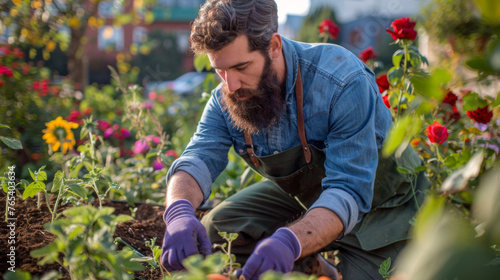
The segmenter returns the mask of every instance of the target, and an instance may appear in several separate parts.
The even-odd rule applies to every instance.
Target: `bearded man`
[[[277,8],[274,0],[208,0],[201,8],[198,16],[192,24],[190,39],[192,50],[198,54],[206,54],[222,82],[212,93],[194,135],[183,154],[172,165],[167,174],[166,210],[164,216],[166,227],[161,263],[169,270],[183,270],[182,261],[192,254],[211,254],[211,243],[224,243],[218,232],[238,233],[239,237],[233,242],[232,251],[242,265],[242,275],[248,280],[257,279],[264,271],[273,270],[286,273],[295,270],[337,277],[334,270],[317,253],[326,250],[338,250],[338,269],[345,279],[383,279],[378,272],[380,264],[388,258],[395,259],[407,240],[410,222],[423,198],[423,192],[412,192],[411,185],[422,191],[429,186],[423,174],[409,178],[397,172],[397,165],[412,168],[421,161],[411,147],[405,150],[401,158],[380,158],[379,153],[392,122],[392,117],[382,100],[372,71],[350,52],[339,46],[330,44],[307,44],[288,40],[277,33]],[[228,163],[227,153],[231,147],[257,172],[266,179],[240,191],[211,210],[200,222],[194,215],[194,210],[208,199],[212,184]]]

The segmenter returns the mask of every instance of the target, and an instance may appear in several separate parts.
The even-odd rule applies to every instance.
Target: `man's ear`
[[[274,59],[279,57],[282,53],[282,40],[280,34],[276,33],[274,33],[271,38],[270,42],[270,46],[269,55],[271,59]]]

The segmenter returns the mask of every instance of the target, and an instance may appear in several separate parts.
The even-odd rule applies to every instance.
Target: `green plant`
[[[161,264],[161,259],[160,261],[162,251],[160,247],[155,245],[157,237],[155,237],[145,243],[147,247],[151,249],[152,256],[146,256],[141,253],[131,245],[124,241],[122,238],[119,237],[115,239],[115,243],[120,242],[124,244],[140,257],[136,258],[129,259],[132,261],[146,263],[148,264],[148,268],[152,270],[160,269],[163,277],[165,277],[164,272],[163,266]],[[170,273],[166,270],[167,274]]]
[[[65,217],[45,225],[45,229],[57,236],[52,243],[42,248],[30,252],[30,256],[37,258],[42,258],[37,264],[42,265],[57,262],[67,271],[72,279],[132,279],[131,272],[143,270],[144,266],[130,260],[138,255],[128,248],[118,251],[113,241],[113,236],[117,223],[133,219],[129,216],[124,215],[112,216],[113,208],[105,207],[99,210],[92,206],[81,206],[68,209],[63,212]]]
[[[214,248],[217,248],[223,251],[225,254],[224,258],[226,262],[227,274],[230,276],[234,275],[233,274],[234,269],[238,269],[241,268],[241,264],[235,262],[236,260],[236,256],[232,254],[231,255],[232,242],[238,237],[238,233],[217,232],[223,239],[227,241],[228,242],[221,245],[217,244],[214,244]]]
[[[2,136],[0,136],[0,140],[8,147],[12,149],[22,149],[22,145],[20,141],[14,138]],[[5,128],[10,129],[10,127],[6,125],[0,123],[0,128]]]

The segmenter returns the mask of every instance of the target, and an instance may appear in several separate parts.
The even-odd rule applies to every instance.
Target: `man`
[[[190,40],[195,53],[208,55],[211,64],[223,81],[213,92],[200,121],[196,132],[182,156],[174,162],[168,173],[165,216],[166,230],[163,247],[162,262],[169,271],[182,269],[182,260],[193,254],[211,254],[211,242],[223,243],[217,232],[236,232],[240,236],[233,243],[232,251],[243,265],[242,274],[246,279],[256,279],[267,270],[290,272],[299,261],[325,249],[339,249],[339,270],[345,279],[381,279],[377,269],[386,258],[395,258],[404,245],[410,226],[409,222],[417,209],[414,198],[421,200],[423,195],[410,191],[412,182],[423,190],[422,175],[411,182],[396,171],[396,162],[409,168],[418,164],[419,158],[410,148],[405,151],[401,159],[379,159],[378,154],[392,121],[390,113],[383,103],[372,72],[352,54],[339,46],[327,44],[311,45],[288,40],[277,33],[277,9],[274,0],[208,0],[200,9],[199,15],[192,25]],[[209,198],[211,185],[228,163],[227,154],[231,146],[257,171],[268,179],[242,190],[213,209],[199,222],[194,215],[194,210]]]

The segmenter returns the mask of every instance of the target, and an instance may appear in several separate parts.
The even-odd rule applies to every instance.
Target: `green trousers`
[[[305,214],[306,209],[292,197],[284,192],[271,181],[265,180],[244,189],[222,202],[203,217],[202,222],[207,229],[210,240],[214,243],[222,244],[226,242],[219,236],[218,232],[238,233],[239,237],[232,243],[232,251],[236,256],[236,261],[243,265],[261,239],[270,236],[280,227],[286,226],[298,219]],[[415,200],[411,199],[396,207],[373,209],[375,215],[368,217],[370,219],[368,228],[361,222],[357,224],[353,231],[340,240],[334,242],[325,248],[324,251],[338,250],[338,257],[340,261],[337,267],[345,280],[374,279],[383,279],[378,270],[381,263],[390,257],[393,263],[406,243],[406,239],[393,241],[389,244],[384,244],[379,247],[366,249],[359,243],[358,233],[362,233],[363,238],[370,238],[370,231],[374,231],[374,236],[381,236],[381,231],[390,234],[403,228],[407,237],[409,221],[415,212]],[[420,204],[424,197],[424,192],[419,192],[416,197]],[[419,188],[427,188],[424,183]],[[395,215],[402,218],[394,219]],[[419,181],[426,182],[425,178]],[[380,221],[379,226],[375,221]]]

